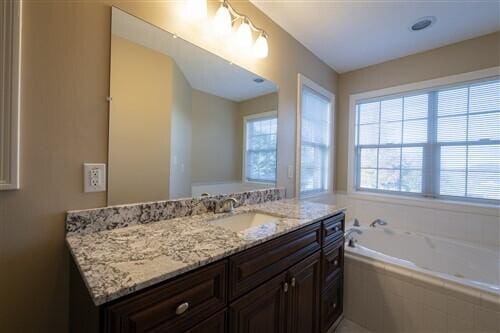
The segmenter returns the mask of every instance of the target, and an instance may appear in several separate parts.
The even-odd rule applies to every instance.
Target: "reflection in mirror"
[[[278,96],[275,84],[228,62],[167,32],[113,7],[111,50],[109,148],[108,205],[180,198],[210,194],[232,193],[275,186],[276,178],[276,152]]]

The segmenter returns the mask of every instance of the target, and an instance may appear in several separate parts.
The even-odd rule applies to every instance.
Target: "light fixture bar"
[[[265,30],[255,26],[251,20],[245,15],[240,13],[233,8],[227,0],[221,0],[222,5],[226,6],[228,9],[230,13],[234,18],[235,19],[232,19],[233,24],[236,20],[241,19],[246,20],[252,30],[256,32],[260,32],[266,39],[267,37]]]

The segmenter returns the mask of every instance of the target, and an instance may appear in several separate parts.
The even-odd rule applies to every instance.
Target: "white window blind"
[[[251,182],[259,182],[274,183],[276,180],[276,154],[277,132],[277,117],[274,112],[273,115],[265,114],[267,115],[253,117],[245,119],[246,132],[245,145],[245,180]]]
[[[331,109],[330,100],[326,97],[309,88],[304,86],[302,90],[301,101],[301,150],[300,173],[300,189],[301,193],[308,193],[325,191],[328,189],[330,158],[331,126]]]
[[[357,103],[356,108],[356,188],[362,190],[395,192],[436,197],[446,197],[473,200],[500,200],[500,79],[496,79],[431,90],[423,92],[380,98]]]

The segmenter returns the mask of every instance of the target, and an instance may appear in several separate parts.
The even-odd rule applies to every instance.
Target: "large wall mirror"
[[[276,85],[268,80],[237,66],[170,33],[113,7],[112,21],[110,97],[108,204],[118,204],[199,196],[205,193],[211,194],[232,193],[275,186],[276,181],[278,92]]]

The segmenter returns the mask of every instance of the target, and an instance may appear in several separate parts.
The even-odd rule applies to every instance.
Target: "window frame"
[[[273,185],[277,184],[277,162],[275,168],[275,182],[252,180],[248,180],[246,176],[247,138],[247,123],[249,120],[260,119],[258,118],[267,119],[276,118],[278,123],[278,112],[275,110],[265,112],[248,115],[243,117],[243,136],[242,141],[243,139],[242,164],[242,182],[249,184],[262,184]],[[276,162],[277,160],[277,142],[275,147],[276,155]]]
[[[438,172],[436,176],[422,179],[422,193],[418,193],[371,189],[357,188],[358,166],[356,146],[356,124],[357,105],[362,102],[379,101],[399,97],[429,93],[429,111],[436,111],[435,105],[430,105],[437,102],[437,90],[444,90],[465,85],[497,79],[500,75],[500,66],[481,70],[413,83],[372,91],[350,95],[349,104],[349,134],[348,165],[348,194],[356,194],[384,196],[406,200],[424,200],[459,203],[467,205],[473,205],[477,204],[489,206],[498,206],[497,200],[443,195],[438,195],[439,185],[439,163],[433,163],[438,161],[436,155],[440,150],[435,148],[457,143],[453,142],[438,143],[435,138],[428,138],[427,143],[411,144],[409,146],[421,146],[430,145],[432,149],[424,149],[422,174],[431,169],[433,173]],[[436,135],[437,131],[434,119],[438,118],[433,114],[428,114],[428,136]],[[475,143],[468,142],[467,145],[474,145]],[[393,146],[401,147],[401,143]]]
[[[6,66],[0,66],[0,68],[7,69],[0,72],[0,80],[3,80],[4,94],[5,99],[0,101],[0,190],[15,190],[20,188],[20,103],[21,59],[22,1],[7,1],[2,4],[3,10],[0,10],[2,21],[7,22],[5,36],[6,38],[0,41],[2,49],[6,50],[6,54],[0,55],[0,61]]]
[[[333,193],[334,185],[335,165],[334,161],[335,153],[335,112],[336,108],[335,101],[335,94],[331,92],[302,74],[299,72],[297,83],[297,101],[296,124],[296,152],[295,175],[295,188],[296,196],[300,198],[308,198],[325,195]],[[301,154],[302,142],[301,138],[302,100],[302,95],[303,87],[306,87],[329,99],[330,105],[330,139],[328,156],[329,168],[326,175],[329,177],[326,182],[328,187],[323,191],[320,190],[301,192],[300,188],[301,180]]]

